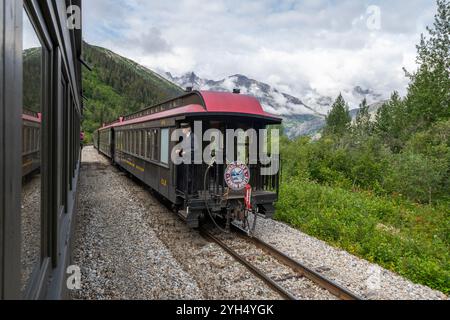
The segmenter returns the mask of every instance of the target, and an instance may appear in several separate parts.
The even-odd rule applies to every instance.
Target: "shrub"
[[[354,192],[340,188],[321,185],[315,182],[293,179],[281,186],[280,197],[277,207],[276,219],[283,221],[309,234],[398,273],[417,283],[427,285],[446,293],[450,293],[450,267],[449,263],[450,243],[450,218],[448,210],[448,203],[436,207],[419,205],[401,198],[382,197],[373,195],[368,192]]]

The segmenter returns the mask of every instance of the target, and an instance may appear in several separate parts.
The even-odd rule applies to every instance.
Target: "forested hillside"
[[[85,69],[83,73],[83,85],[84,95],[88,100],[85,104],[85,111],[84,116],[83,129],[86,133],[87,141],[90,141],[92,132],[98,128],[103,123],[115,120],[119,117],[178,95],[182,93],[182,89],[151,71],[126,58],[120,56],[106,49],[94,46],[84,43],[83,50],[84,59],[93,69],[92,73]]]
[[[413,73],[405,72],[410,81],[407,96],[401,97],[394,91],[390,100],[379,109],[375,119],[371,118],[366,101],[362,102],[356,121],[352,123],[347,104],[341,96],[337,98],[326,120],[326,127],[320,140],[314,141],[304,137],[291,141],[286,138],[282,141],[283,176],[281,196],[277,209],[277,218],[293,225],[310,234],[399,273],[416,282],[428,285],[446,293],[450,293],[450,50],[450,4],[448,0],[438,0],[438,11],[434,24],[421,39],[417,49],[418,70]]]

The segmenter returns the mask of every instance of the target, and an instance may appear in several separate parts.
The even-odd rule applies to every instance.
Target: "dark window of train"
[[[59,209],[65,206],[65,187],[64,164],[64,131],[63,127],[64,119],[64,110],[66,106],[67,85],[65,80],[62,78],[60,85],[58,99],[59,97],[58,106],[58,110],[57,117],[58,115],[57,141],[58,151],[57,156],[57,160],[58,182],[57,186],[58,198],[57,196]]]
[[[140,131],[141,138],[141,142],[140,151],[141,151],[140,156],[144,158],[145,158],[145,142],[146,138],[145,131],[143,130]]]
[[[124,151],[127,152],[128,152],[128,131],[124,132]]]
[[[73,181],[72,177],[73,165],[72,161],[73,157],[73,129],[72,131],[73,115],[72,105],[73,97],[71,93],[70,96],[70,100],[69,98],[67,125],[69,129],[68,132],[67,140],[68,150],[68,156],[67,163],[68,167],[67,174],[67,178],[69,182],[69,189],[73,191]]]
[[[137,130],[136,133],[136,155],[139,156],[140,156],[141,151],[140,153],[141,139],[140,130]]]
[[[22,186],[21,205],[21,289],[23,294],[26,295],[33,273],[39,271],[41,260],[41,189],[42,185],[41,180],[41,175],[39,171],[41,167],[41,157],[36,147],[37,145],[41,148],[43,144],[35,141],[41,136],[38,132],[43,129],[41,119],[43,96],[43,71],[44,51],[38,36],[25,11],[23,17],[23,104],[23,113],[30,117],[30,121],[23,121],[24,131],[24,144],[25,152],[22,159],[22,175],[26,177]]]
[[[134,129],[132,132],[132,152],[134,156],[136,153],[136,132]]]
[[[132,148],[133,150],[132,145],[133,140],[132,137],[132,131],[129,131],[128,134],[129,138],[128,140],[129,146],[129,150],[127,151],[131,154],[132,152]]]
[[[140,131],[136,131],[136,155],[139,156],[140,156],[141,150],[140,152],[141,140],[141,136]]]
[[[130,153],[131,153],[131,131],[127,131],[127,152]]]
[[[158,129],[154,129],[153,131],[152,142],[152,160],[155,161],[159,161],[159,131]]]
[[[135,131],[131,131],[130,134],[130,153],[132,154],[136,153],[134,152],[135,150]]]
[[[129,133],[129,153],[132,154],[133,154],[133,131],[130,130]]]
[[[151,160],[151,143],[152,139],[151,130],[147,130],[146,133],[147,138],[146,141],[146,147],[145,145],[146,151],[146,159]]]
[[[62,144],[62,152],[61,156],[62,166],[61,182],[62,188],[62,204],[65,208],[65,212],[68,212],[67,202],[68,192],[67,167],[67,154],[68,150],[67,141],[67,137],[68,127],[66,122],[67,120],[67,109],[69,100],[67,80],[63,80],[63,101],[61,119],[62,117],[62,130],[61,134]]]
[[[138,154],[138,131],[135,130],[133,133],[134,133],[133,138],[133,154],[136,155]]]
[[[67,127],[65,140],[67,148],[66,159],[66,172],[65,170],[67,185],[68,183],[68,191],[72,190],[72,181],[70,172],[71,168],[71,132],[70,128],[71,116],[71,105],[72,97],[71,93],[69,93],[68,102],[66,113],[65,125],[66,129]]]
[[[126,139],[126,132],[122,131],[121,134],[121,147],[122,151],[126,151],[126,145],[125,147]]]
[[[122,132],[123,147],[123,151],[127,152],[127,132]]]

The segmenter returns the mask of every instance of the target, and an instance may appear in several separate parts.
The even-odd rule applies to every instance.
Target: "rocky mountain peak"
[[[174,77],[169,73],[165,73],[168,79],[183,87],[193,87],[198,90],[209,90],[216,91],[231,92],[235,89],[240,89],[241,93],[256,97],[260,102],[266,111],[281,116],[284,120],[284,126],[289,137],[295,137],[301,135],[314,135],[324,126],[326,115],[334,102],[333,98],[321,95],[312,89],[303,95],[307,102],[295,96],[283,92],[269,84],[252,79],[247,76],[240,74],[235,74],[220,80],[213,80],[201,78],[194,72],[189,72],[178,77]],[[351,91],[345,93],[355,101],[360,101],[366,97],[370,103],[381,99],[373,90],[365,89],[361,86],[357,86]],[[352,115],[356,114],[358,110],[352,110]]]

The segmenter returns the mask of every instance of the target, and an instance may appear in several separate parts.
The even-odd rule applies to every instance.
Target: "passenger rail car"
[[[213,163],[175,165],[171,160],[171,153],[179,141],[170,141],[174,130],[186,127],[195,132],[196,121],[201,123],[200,139],[207,130],[213,128],[221,132],[225,138],[223,146],[227,145],[226,131],[232,129],[253,129],[257,130],[281,123],[281,119],[265,112],[258,101],[251,97],[234,93],[195,91],[184,94],[177,98],[122,118],[97,130],[94,135],[94,146],[105,156],[143,182],[172,203],[181,217],[192,227],[197,227],[201,218],[207,213],[214,217],[221,217],[232,223],[243,224],[245,191],[232,191],[225,180],[225,172],[229,163],[222,159]],[[252,190],[252,206],[263,216],[270,219],[274,212],[274,202],[278,199],[279,175],[277,171],[270,175],[260,174],[263,165],[259,162],[247,166],[250,176],[249,184]],[[201,142],[201,152],[209,143]],[[237,138],[233,143],[237,149]]]
[[[0,198],[0,299],[65,299],[70,297],[70,290],[76,288],[66,281],[71,274],[73,232],[76,213],[77,182],[80,165],[80,125],[82,117],[82,68],[81,0],[1,0],[0,5]]]
[[[23,123],[22,128],[22,174],[24,178],[40,169],[40,138],[41,116],[40,114],[35,112],[23,109],[23,113],[22,118]]]

